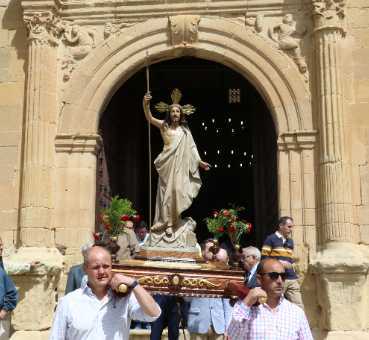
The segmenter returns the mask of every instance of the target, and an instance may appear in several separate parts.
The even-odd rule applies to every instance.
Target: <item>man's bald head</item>
[[[100,257],[100,255],[107,255],[109,256],[111,262],[111,253],[105,248],[101,246],[93,246],[89,248],[83,253],[84,261],[84,265],[87,266],[89,262],[90,258],[95,257]]]
[[[268,258],[263,260],[259,263],[257,270],[258,275],[259,274],[267,272],[270,270],[270,267],[274,267],[275,266],[279,268],[281,272],[284,272],[284,268],[282,264],[281,264],[279,260],[272,258]]]

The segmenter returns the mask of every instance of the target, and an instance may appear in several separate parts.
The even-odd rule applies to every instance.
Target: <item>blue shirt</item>
[[[16,288],[13,282],[10,277],[6,274],[4,270],[0,266],[0,309],[3,309],[7,311],[12,311],[16,307],[18,300],[18,293]]]

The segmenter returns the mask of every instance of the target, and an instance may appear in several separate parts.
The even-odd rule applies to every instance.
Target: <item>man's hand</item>
[[[3,309],[1,309],[0,312],[0,320],[4,320],[7,314],[7,311]]]
[[[243,298],[243,302],[246,306],[250,307],[260,300],[268,298],[267,297],[267,295],[265,291],[259,287],[257,287],[252,289],[251,289],[244,299]]]
[[[202,169],[206,171],[210,170],[211,166],[209,163],[202,161],[201,162],[200,160],[199,165]]]
[[[146,105],[149,104],[152,98],[151,94],[149,93],[151,92],[147,92],[144,96],[143,100]]]
[[[113,290],[117,290],[119,286],[119,285],[124,284],[129,287],[135,282],[135,279],[118,273],[115,273],[113,277],[110,282],[110,285]]]

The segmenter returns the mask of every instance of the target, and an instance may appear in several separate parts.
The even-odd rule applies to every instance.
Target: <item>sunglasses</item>
[[[266,273],[262,273],[259,275],[268,275],[270,279],[274,281],[278,279],[280,275],[282,281],[285,281],[287,277],[287,274],[284,272],[268,272]]]

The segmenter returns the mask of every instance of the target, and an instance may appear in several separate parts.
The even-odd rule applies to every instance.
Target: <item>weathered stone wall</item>
[[[350,47],[352,50],[352,60],[350,64],[350,76],[347,83],[348,93],[350,96],[348,115],[347,119],[351,122],[352,130],[352,155],[353,171],[352,175],[354,191],[353,202],[356,208],[356,222],[360,227],[360,238],[362,243],[369,244],[369,4],[364,0],[354,0],[350,1],[348,13],[348,28],[352,41]]]
[[[23,116],[24,110],[25,72],[26,53],[27,49],[26,38],[26,31],[22,16],[22,10],[19,0],[1,0],[0,3],[0,207],[1,235],[6,244],[15,244],[17,239],[18,216],[20,172],[21,168],[20,163],[21,156],[22,134]]]

